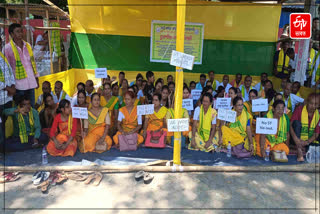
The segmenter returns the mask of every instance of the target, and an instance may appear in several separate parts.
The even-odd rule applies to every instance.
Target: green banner
[[[172,21],[160,21],[152,20],[151,35],[150,60],[150,62],[156,62],[169,63],[170,61],[172,50],[176,50],[176,22]],[[203,41],[204,31],[204,25],[196,23],[186,23],[185,28],[185,37],[184,52],[191,55],[195,56],[195,64],[202,64]]]

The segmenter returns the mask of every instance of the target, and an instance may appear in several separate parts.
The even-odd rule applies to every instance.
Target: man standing
[[[4,139],[5,133],[4,128],[6,118],[2,115],[3,110],[9,108],[13,107],[12,106],[13,94],[14,96],[16,92],[15,85],[15,79],[13,75],[11,67],[7,59],[3,54],[1,51],[2,49],[2,42],[0,38],[0,121],[1,119],[0,126],[0,144],[4,143]]]
[[[199,81],[196,85],[196,89],[200,90],[204,90],[203,89],[206,85],[206,75],[205,74],[201,74],[200,77],[200,83]]]
[[[276,77],[281,78],[281,79],[287,77],[285,78],[289,78],[290,73],[289,72],[289,63],[290,59],[288,55],[287,56],[287,51],[290,46],[290,41],[288,40],[281,42],[281,49],[275,53],[274,60],[274,67],[273,71]]]
[[[317,109],[319,105],[320,96],[315,93],[311,93],[308,97],[306,105],[302,105],[296,108],[291,119],[290,128],[290,132],[293,139],[297,147],[297,161],[304,161],[302,149],[307,146],[311,144],[319,144],[319,136],[320,132],[319,119],[319,113]]]
[[[31,45],[23,40],[23,30],[20,24],[13,23],[9,27],[9,33],[12,39],[5,47],[5,54],[12,69],[15,77],[16,86],[16,92],[17,96],[28,97],[30,100],[33,108],[35,104],[35,98],[34,89],[39,87],[39,74],[37,73],[36,66],[32,50]]]
[[[252,81],[252,77],[248,75],[245,78],[244,85],[241,85],[239,89],[241,90],[242,97],[244,100],[244,102],[249,101],[249,93],[251,89],[253,89],[252,85],[251,87]]]

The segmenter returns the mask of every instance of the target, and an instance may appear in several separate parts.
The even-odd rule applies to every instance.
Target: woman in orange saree
[[[50,155],[55,156],[74,156],[77,149],[77,142],[75,138],[77,130],[77,120],[72,118],[72,113],[71,106],[69,101],[64,99],[60,101],[57,111],[57,113],[50,131],[50,137],[51,139],[47,146],[47,150]]]

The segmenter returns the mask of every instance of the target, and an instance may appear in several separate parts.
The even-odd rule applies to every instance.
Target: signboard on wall
[[[162,21],[152,20],[151,33],[150,58],[150,62],[158,62],[169,63],[171,58],[172,50],[176,50],[176,21]],[[194,64],[202,64],[203,41],[204,39],[204,24],[194,23],[186,23],[185,28],[185,32],[184,53],[195,56]]]

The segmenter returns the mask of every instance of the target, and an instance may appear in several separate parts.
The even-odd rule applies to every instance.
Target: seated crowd
[[[173,140],[173,133],[167,131],[167,119],[174,118],[175,86],[172,74],[168,76],[166,82],[161,78],[155,80],[154,72],[148,71],[146,75],[146,81],[141,74],[136,75],[136,80],[129,84],[124,73],[120,72],[118,81],[107,78],[102,80],[101,87],[95,90],[93,81],[89,80],[85,83],[77,83],[76,93],[71,97],[63,90],[63,83],[59,81],[55,82],[53,91],[49,82],[42,82],[42,92],[35,104],[35,108],[28,97],[15,97],[16,107],[5,109],[2,114],[3,124],[11,116],[13,124],[13,134],[5,140],[4,147],[7,152],[18,151],[45,146],[49,154],[53,156],[74,156],[78,148],[81,153],[92,152],[101,153],[108,150],[113,146],[119,148],[120,141],[126,136],[134,134],[136,146],[143,144],[150,136],[160,131],[159,138],[164,136],[164,140],[167,144],[171,144]],[[201,74],[199,83],[191,81],[189,85],[184,84],[183,91],[183,99],[192,99],[192,90],[203,90],[199,100],[194,100],[194,111],[183,109],[181,118],[189,118],[189,130],[182,133],[187,149],[212,152],[219,148],[226,148],[230,143],[232,147],[243,148],[252,155],[266,157],[266,149],[284,151],[287,155],[291,148],[297,150],[297,161],[304,161],[303,153],[307,151],[309,145],[318,145],[320,130],[319,122],[320,94],[311,93],[305,101],[299,93],[300,82],[291,83],[288,78],[283,78],[279,89],[275,89],[272,82],[266,73],[261,74],[261,80],[257,85],[252,85],[252,76],[247,76],[242,80],[242,74],[237,74],[235,80],[229,81],[229,75],[224,75],[221,83],[215,79],[214,71],[209,71],[207,80],[206,74]],[[215,105],[216,98],[231,97],[231,108],[236,112],[236,120],[232,123],[218,120]],[[278,120],[278,129],[275,135],[256,134],[256,117],[274,118]],[[252,100],[259,98],[268,99],[269,111],[265,112],[252,112]],[[88,119],[76,119],[72,117],[72,107],[82,107],[88,109]],[[154,113],[149,115],[137,115],[137,105],[154,104]]]

